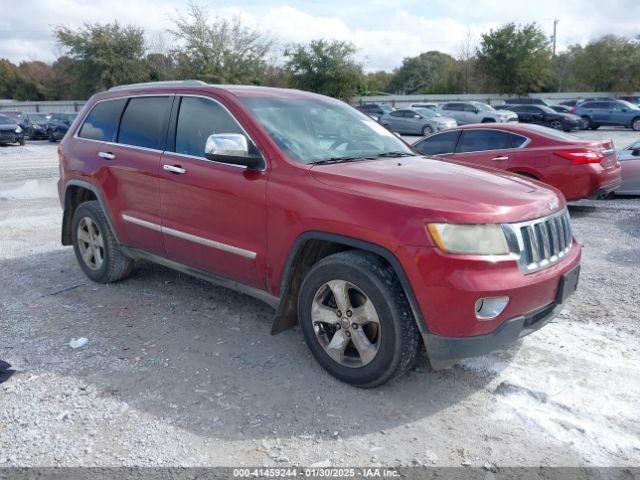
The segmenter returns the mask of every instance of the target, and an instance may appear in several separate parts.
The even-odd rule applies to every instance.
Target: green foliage
[[[520,94],[540,91],[550,82],[552,71],[552,58],[548,40],[540,28],[534,22],[520,27],[513,23],[508,23],[502,27],[482,35],[481,43],[477,53],[479,65],[486,75],[491,86],[499,93],[515,93]]]
[[[404,58],[401,67],[395,71],[390,86],[391,91],[407,94],[434,93],[451,93],[457,91],[456,68],[456,61],[450,55],[436,51],[428,51],[417,56]]]
[[[290,82],[293,87],[326,95],[345,100],[349,100],[364,90],[364,78],[362,67],[355,59],[356,48],[352,43],[341,41],[314,40],[305,45],[296,45],[287,49],[284,55],[287,60],[285,65],[290,74]]]
[[[212,83],[252,84],[259,84],[266,65],[265,59],[272,46],[272,42],[259,31],[245,25],[238,16],[230,20],[219,18],[210,23],[206,9],[191,3],[186,16],[179,15],[175,21],[175,28],[169,31],[178,45],[171,52],[177,63],[178,77],[199,79]]]
[[[640,43],[636,40],[613,36],[605,36],[584,46],[575,45],[569,48],[568,52],[564,55],[564,59],[572,76],[567,81],[573,89],[596,91],[631,92],[640,90]]]
[[[38,90],[37,86],[21,76],[17,67],[7,59],[0,59],[0,98],[10,98],[18,100],[40,100],[44,98],[42,94]]]
[[[80,90],[86,96],[119,84],[130,83],[149,80],[150,76],[148,67],[143,61],[145,50],[143,29],[132,26],[122,27],[117,22],[105,24],[86,24],[81,28],[74,30],[64,26],[58,26],[55,30],[55,35],[60,45],[75,62],[70,65],[80,84]]]
[[[367,73],[365,79],[367,94],[375,95],[379,93],[386,93],[390,92],[390,85],[394,75],[393,73],[381,70],[379,71]]]

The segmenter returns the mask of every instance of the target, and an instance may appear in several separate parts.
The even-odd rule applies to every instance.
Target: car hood
[[[4,124],[0,124],[0,130],[5,131],[9,130],[14,131],[18,126],[17,124],[11,123],[2,123]]]
[[[471,167],[463,164],[434,158],[417,157],[383,158],[375,160],[311,166],[311,174],[317,181],[335,188],[406,205],[410,205],[424,209],[426,220],[456,223],[511,223],[542,217],[564,207],[564,198],[556,190],[536,181],[496,169]]]
[[[457,122],[454,118],[440,115],[440,116],[433,117],[431,120],[435,123],[450,124]]]
[[[512,117],[516,116],[517,118],[517,113],[510,110],[505,110],[501,109],[503,110],[497,110],[494,112],[498,114],[497,115],[504,117]]]

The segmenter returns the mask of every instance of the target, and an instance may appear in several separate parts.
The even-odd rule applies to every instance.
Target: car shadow
[[[308,350],[297,328],[273,337],[269,333],[274,310],[257,300],[153,264],[141,262],[128,280],[104,286],[86,280],[69,248],[0,262],[0,283],[6,285],[0,303],[6,303],[9,323],[26,321],[29,325],[9,330],[0,353],[22,370],[72,376],[92,384],[104,395],[203,436],[221,439],[262,438],[302,435],[311,431],[316,436],[356,436],[391,429],[455,406],[486,387],[491,375],[480,375],[467,368],[458,367],[434,373],[420,367],[406,376],[375,389],[363,390],[341,383],[322,370]],[[87,337],[89,345],[75,350],[67,346],[72,337]],[[501,364],[517,350],[517,346],[502,355]]]

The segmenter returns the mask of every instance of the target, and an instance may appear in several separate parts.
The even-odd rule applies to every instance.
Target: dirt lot
[[[464,362],[445,372],[430,373],[420,369],[379,389],[365,391],[348,387],[324,373],[311,356],[296,329],[271,338],[269,332],[272,310],[258,301],[151,264],[141,263],[128,281],[106,286],[89,283],[77,265],[72,249],[59,246],[61,211],[55,189],[57,170],[54,145],[39,141],[23,147],[0,148],[0,359],[12,364],[18,372],[0,384],[0,466],[241,465],[327,465],[628,466],[640,463],[640,300],[640,198],[584,201],[571,207],[575,234],[585,247],[580,289],[556,321],[507,350]],[[595,136],[613,136],[619,148],[639,137],[631,132],[598,130]],[[78,349],[69,348],[71,338],[86,337],[89,343]]]

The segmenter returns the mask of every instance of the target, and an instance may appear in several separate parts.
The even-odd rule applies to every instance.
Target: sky
[[[536,21],[550,37],[554,19],[558,19],[558,51],[573,43],[585,43],[604,34],[613,34],[631,37],[639,36],[640,0],[472,0],[356,0],[197,0],[198,4],[207,7],[212,18],[239,15],[246,21],[268,34],[278,47],[319,38],[331,38],[351,41],[357,46],[359,59],[367,71],[390,70],[400,65],[402,58],[430,50],[439,50],[456,56],[467,35],[477,44],[482,33],[508,22],[525,23]],[[51,62],[62,53],[52,34],[53,28],[58,25],[78,27],[85,23],[118,21],[122,24],[134,24],[144,28],[149,41],[153,41],[165,34],[177,12],[186,10],[187,0],[55,0],[31,0],[21,8],[0,8],[0,57],[18,63],[25,60],[40,60]],[[0,0],[0,5],[9,4],[12,0]]]

